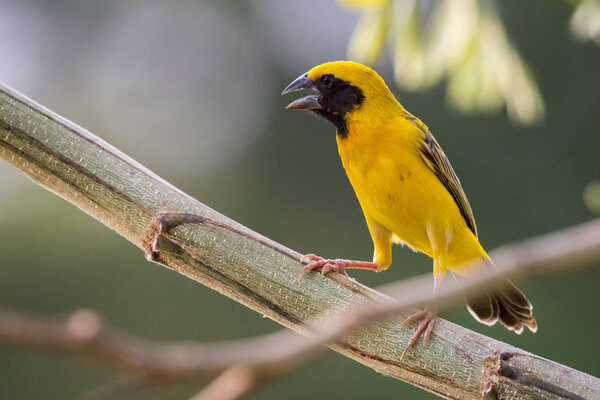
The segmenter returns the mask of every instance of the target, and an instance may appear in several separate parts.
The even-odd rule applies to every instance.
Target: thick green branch
[[[326,326],[333,317],[372,301],[388,304],[391,298],[338,275],[326,280],[315,274],[308,274],[298,283],[296,277],[300,269],[299,254],[255,233],[205,206],[172,186],[130,158],[97,137],[4,86],[0,86],[0,157],[22,171],[36,182],[66,199],[105,224],[145,251],[152,244],[151,256],[157,261],[224,294],[298,332],[308,334],[306,323],[320,327]],[[382,373],[405,381],[446,398],[479,399],[490,382],[494,383],[494,394],[514,389],[513,398],[543,394],[555,399],[558,395],[552,386],[545,392],[531,392],[531,382],[543,383],[568,370],[568,387],[587,388],[598,393],[600,385],[597,379],[537,357],[440,319],[428,346],[408,353],[404,360],[400,360],[403,348],[412,332],[412,327],[399,328],[403,315],[387,318],[354,332],[331,348]],[[178,226],[166,235],[156,236],[153,225],[159,215],[170,212],[195,214],[205,218],[206,223]],[[511,377],[497,375],[511,360],[528,360],[518,367],[503,369],[513,373]],[[548,377],[543,371],[554,371]]]

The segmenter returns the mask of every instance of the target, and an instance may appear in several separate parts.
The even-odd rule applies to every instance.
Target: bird
[[[298,278],[306,272],[321,269],[322,276],[332,270],[347,276],[346,269],[386,270],[392,263],[391,244],[402,244],[433,259],[433,292],[438,290],[448,270],[458,277],[467,279],[494,265],[480,243],[473,212],[459,180],[447,157],[429,129],[422,121],[407,111],[395,97],[379,74],[369,67],[352,61],[334,61],[317,65],[293,81],[283,90],[282,94],[311,89],[314,93],[291,102],[286,109],[306,110],[329,121],[335,126],[337,147],[343,166],[362,209],[374,246],[373,262],[342,259],[329,259],[308,253],[300,262],[309,261],[303,267]],[[492,325],[498,321],[508,329],[520,334],[525,326],[534,333],[538,329],[530,301],[515,285],[506,279],[474,295],[465,296],[468,311],[481,323]],[[434,327],[438,311],[438,306],[428,306],[423,310],[408,317],[401,325],[419,322],[403,353],[402,358],[422,335],[424,347]]]

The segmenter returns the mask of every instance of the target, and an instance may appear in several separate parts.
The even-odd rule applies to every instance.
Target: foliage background
[[[334,257],[370,259],[372,248],[363,217],[337,156],[332,126],[302,113],[283,111],[290,98],[278,96],[287,83],[317,63],[344,58],[347,44],[358,17],[328,1],[205,1],[159,2],[5,0],[0,5],[0,80],[95,133],[202,202],[261,233],[296,250]],[[600,51],[592,44],[579,44],[567,33],[572,7],[567,2],[503,0],[498,7],[510,38],[532,70],[546,104],[546,118],[534,127],[513,126],[504,115],[470,116],[456,114],[445,104],[443,84],[422,93],[403,92],[393,85],[389,54],[376,66],[408,109],[427,123],[451,159],[474,208],[483,245],[489,248],[591,219],[581,197],[586,183],[600,178],[598,151],[600,144]],[[97,310],[111,323],[128,332],[152,339],[209,341],[238,338],[270,332],[279,326],[213,291],[144,260],[142,252],[61,199],[33,184],[4,162],[0,168],[0,305],[41,314],[64,315],[82,306]],[[461,304],[441,314],[456,323],[596,376],[600,375],[598,360],[600,269],[592,269],[520,284],[535,306],[539,333],[517,336],[498,326],[489,328],[475,322]],[[252,399],[275,399],[397,397],[428,400],[435,397],[331,353],[291,377],[248,397]],[[87,389],[117,378],[110,370],[79,360],[0,347],[0,398],[73,398]],[[393,266],[383,273],[354,272],[355,278],[373,286],[432,270],[428,258],[395,247]],[[193,394],[196,387],[154,390],[144,398],[174,399]]]

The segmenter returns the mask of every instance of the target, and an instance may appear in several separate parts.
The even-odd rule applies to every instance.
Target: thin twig
[[[193,397],[189,400],[234,400],[253,389],[258,381],[252,368],[242,365],[233,365],[227,369]]]

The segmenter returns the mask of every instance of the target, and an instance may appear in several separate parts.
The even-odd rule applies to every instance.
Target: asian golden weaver
[[[317,93],[295,100],[286,108],[309,110],[333,123],[337,130],[336,139],[342,163],[362,208],[374,245],[373,262],[321,258],[312,254],[306,256],[311,262],[303,268],[301,273],[322,267],[322,275],[331,270],[344,274],[347,267],[379,271],[387,269],[392,262],[391,243],[401,243],[433,258],[434,290],[438,288],[448,269],[459,276],[468,277],[476,273],[468,264],[493,264],[478,241],[475,220],[468,200],[448,159],[426,125],[407,111],[396,99],[380,76],[369,67],[349,61],[337,61],[318,65],[292,82],[281,94],[307,89]],[[524,294],[511,283],[507,280],[479,294],[466,298],[468,310],[479,321],[490,326],[498,320],[509,329],[521,334],[524,325],[534,332],[537,328],[531,304]],[[421,320],[403,354],[417,341],[424,331],[424,345],[432,330],[438,309],[429,307],[425,311],[412,315],[404,323]]]

